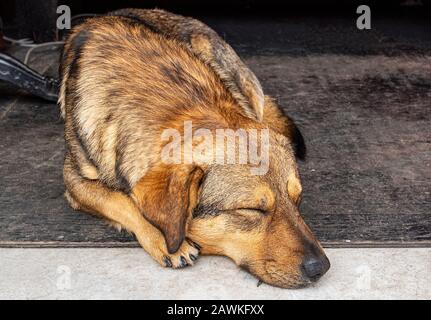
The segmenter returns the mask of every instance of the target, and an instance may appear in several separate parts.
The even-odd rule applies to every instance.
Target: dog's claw
[[[180,269],[190,266],[194,265],[194,263],[198,258],[199,254],[199,250],[187,239],[187,241],[184,241],[178,251],[170,254],[163,250],[157,259],[161,266],[163,266],[167,268]]]
[[[201,246],[199,245],[195,242],[191,240],[190,241],[191,245],[195,247],[196,249],[200,251],[201,250]]]
[[[182,255],[180,258],[181,263],[179,267],[180,268],[186,267],[188,264],[186,260]]]
[[[170,258],[166,256],[163,258],[163,260],[165,264],[165,266],[169,268],[173,266]]]
[[[264,282],[261,280],[259,280],[257,284],[257,288],[258,287]]]

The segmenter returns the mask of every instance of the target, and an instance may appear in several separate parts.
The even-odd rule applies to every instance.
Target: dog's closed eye
[[[239,208],[235,210],[238,211],[246,213],[256,213],[260,214],[265,215],[269,214],[269,212],[260,208]]]
[[[242,208],[233,210],[225,211],[226,215],[225,215],[228,226],[232,228],[232,230],[236,230],[249,231],[258,229],[261,226],[264,219],[263,218],[265,214],[262,210],[254,208]]]
[[[262,214],[267,214],[273,211],[275,206],[275,197],[273,191],[268,187],[264,186],[260,186],[250,195],[240,197],[236,199],[225,208],[227,210],[232,210],[251,211],[258,212]]]
[[[254,214],[267,215],[273,210],[273,202],[269,201],[268,202],[268,197],[265,196],[260,198],[249,201],[241,201],[229,209],[230,210],[246,215]]]

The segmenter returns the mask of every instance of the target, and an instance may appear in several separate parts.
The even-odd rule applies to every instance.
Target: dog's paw
[[[180,247],[178,251],[173,254],[165,254],[163,257],[162,266],[175,269],[182,268],[193,265],[199,256],[200,248],[199,246],[190,240],[185,240]]]
[[[190,239],[185,239],[182,243],[178,251],[172,254],[169,254],[164,236],[155,228],[151,225],[148,225],[149,227],[141,232],[134,232],[137,239],[146,252],[163,267],[171,268],[175,269],[193,265],[199,255],[201,247]]]
[[[146,250],[161,266],[168,268],[172,268],[177,269],[182,268],[193,265],[197,259],[199,255],[200,249],[199,245],[196,244],[190,240],[184,240],[178,251],[172,254],[169,254],[163,239],[163,243],[158,246],[151,246],[151,249],[147,247]]]

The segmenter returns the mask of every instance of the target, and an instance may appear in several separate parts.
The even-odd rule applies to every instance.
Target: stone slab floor
[[[331,269],[322,280],[310,288],[295,290],[280,289],[263,284],[258,288],[256,279],[238,268],[230,260],[220,257],[200,257],[195,266],[180,270],[162,269],[140,248],[58,249],[0,249],[0,299],[431,299],[431,248],[327,249],[332,265]]]

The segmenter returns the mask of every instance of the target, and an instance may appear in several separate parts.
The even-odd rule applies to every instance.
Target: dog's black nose
[[[321,257],[311,256],[305,258],[301,266],[301,271],[302,269],[303,276],[312,281],[316,281],[327,272],[330,266],[329,259],[325,256]]]

